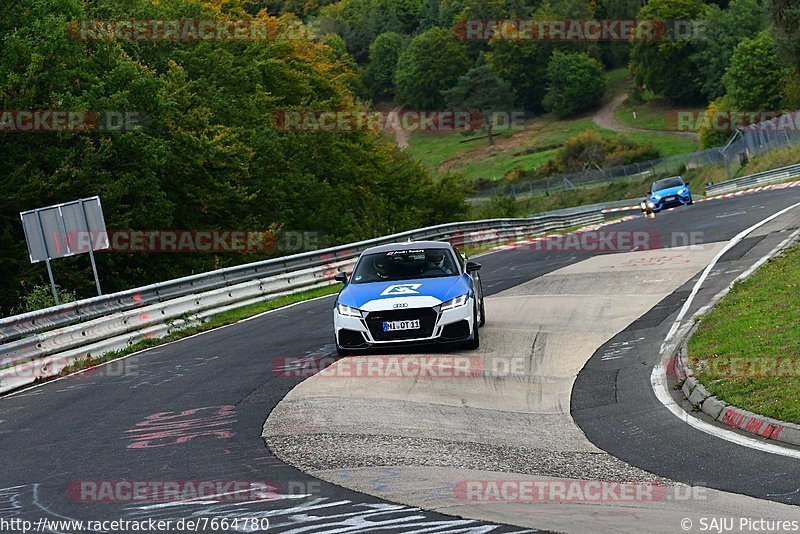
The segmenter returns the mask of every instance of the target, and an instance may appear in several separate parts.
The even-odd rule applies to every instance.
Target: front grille
[[[433,332],[437,318],[437,312],[432,308],[411,308],[413,309],[394,310],[371,312],[366,316],[366,322],[372,336],[377,341],[387,341],[430,337]],[[391,321],[414,320],[417,319],[420,321],[420,329],[389,332],[384,332],[382,326],[384,321]]]

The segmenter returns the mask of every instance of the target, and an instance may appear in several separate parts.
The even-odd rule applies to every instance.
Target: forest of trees
[[[23,0],[0,7],[0,101],[4,110],[132,110],[148,118],[145,127],[131,132],[0,133],[3,173],[0,200],[0,312],[7,314],[46,277],[43,266],[29,264],[18,212],[93,195],[101,196],[109,229],[271,229],[318,232],[329,245],[467,217],[468,188],[455,175],[438,176],[410,159],[390,139],[372,131],[333,133],[278,131],[271,122],[272,112],[285,109],[362,110],[378,104],[428,110],[464,106],[518,109],[567,117],[595,106],[605,90],[604,70],[629,65],[637,90],[646,88],[676,104],[708,105],[712,109],[738,110],[796,108],[800,100],[800,0],[376,0],[169,0]],[[703,21],[703,38],[666,41],[605,42],[515,41],[466,41],[454,30],[465,20],[498,18],[573,19],[686,19]],[[89,19],[180,19],[258,20],[271,28],[274,38],[260,41],[198,42],[79,40],[69,34],[70,22]],[[253,255],[98,253],[101,280],[108,292],[265,257]],[[55,261],[56,280],[82,297],[92,296],[93,284],[86,256]],[[706,146],[721,142],[713,133],[702,134]],[[617,147],[625,155],[635,148]]]

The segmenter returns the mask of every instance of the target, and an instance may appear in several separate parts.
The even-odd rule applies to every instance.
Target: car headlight
[[[686,190],[687,189],[683,188],[677,191],[678,195],[682,195],[687,192],[686,191]]]
[[[443,311],[460,307],[466,305],[468,298],[468,294],[465,294],[450,300],[442,304],[441,309]]]
[[[337,310],[340,316],[358,317],[361,318],[362,314],[360,310],[356,308],[351,307],[338,303],[337,304]]]
[[[661,199],[661,196],[659,195],[652,195],[652,198],[657,201]]]
[[[655,205],[652,201],[648,201],[647,206],[650,208],[654,208],[655,206]]]

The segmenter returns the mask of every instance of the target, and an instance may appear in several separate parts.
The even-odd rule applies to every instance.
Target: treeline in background
[[[800,99],[800,0],[654,0],[644,3],[637,0],[321,0],[22,0],[0,6],[0,110],[83,110],[135,112],[148,118],[145,127],[129,132],[0,133],[2,168],[0,200],[0,312],[4,315],[38,305],[46,275],[43,264],[29,264],[18,212],[99,194],[109,229],[253,229],[317,233],[328,246],[418,227],[491,214],[468,205],[474,187],[457,174],[438,173],[409,158],[391,136],[375,132],[284,132],[272,125],[272,112],[289,109],[362,110],[373,108],[516,110],[570,117],[597,106],[606,88],[605,71],[628,65],[638,90],[649,90],[679,105],[707,105],[714,109],[760,110],[796,107]],[[460,39],[454,29],[467,20],[501,18],[702,20],[706,38],[671,41],[602,42],[470,41]],[[256,20],[268,25],[274,38],[260,41],[199,42],[82,40],[70,35],[70,22],[89,19],[197,19]],[[153,254],[108,252],[97,254],[101,283],[108,292],[263,258],[271,254]],[[95,291],[86,255],[53,262],[56,281],[82,299]],[[593,152],[594,137],[583,135],[540,172],[567,172],[576,155]],[[651,148],[600,140],[596,143],[623,163],[658,156]],[[702,138],[707,147],[725,141],[710,132]]]

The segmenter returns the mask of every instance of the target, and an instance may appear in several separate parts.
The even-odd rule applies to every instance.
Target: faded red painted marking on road
[[[234,433],[231,427],[236,421],[235,414],[235,407],[231,405],[223,405],[190,409],[179,412],[161,412],[151,415],[126,432],[133,441],[128,447],[133,449],[158,447],[182,444],[195,438],[205,436],[226,439],[232,437]]]
[[[783,427],[774,425],[764,420],[754,417],[750,417],[734,408],[728,408],[724,411],[720,420],[723,424],[766,438],[776,439]]]

